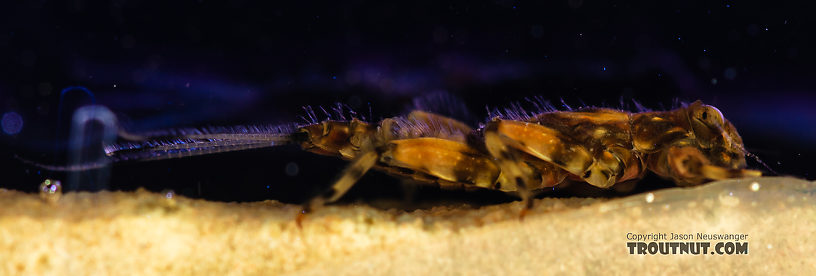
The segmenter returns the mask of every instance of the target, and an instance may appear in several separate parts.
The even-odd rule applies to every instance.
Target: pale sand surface
[[[521,221],[517,218],[521,205],[517,202],[473,209],[469,207],[442,207],[417,211],[379,210],[363,205],[328,206],[307,216],[299,229],[294,221],[301,207],[274,202],[238,203],[210,202],[179,197],[169,200],[159,194],[143,191],[129,192],[68,193],[52,204],[43,200],[38,195],[0,189],[0,275],[102,275],[106,274],[235,275],[239,274],[262,275],[296,274],[319,275],[377,274],[418,275],[430,274],[451,275],[631,274],[778,274],[799,274],[816,271],[816,183],[792,178],[767,177],[762,178],[722,181],[694,188],[675,188],[610,200],[579,198],[537,200],[535,208]],[[749,246],[748,255],[629,255],[627,234],[674,233],[699,233],[747,233]]]

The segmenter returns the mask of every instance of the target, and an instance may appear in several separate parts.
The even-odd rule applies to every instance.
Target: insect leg
[[[311,200],[306,208],[310,209],[314,209],[326,203],[334,202],[344,195],[363,175],[375,165],[379,155],[376,150],[371,150],[362,154],[354,160],[352,162],[349,166],[345,168],[340,177],[325,193]]]
[[[536,186],[531,187],[534,189],[546,188],[555,186],[563,182],[570,173],[567,172],[551,163],[538,159],[531,157],[533,156],[525,155],[524,162],[535,170],[535,171],[540,177],[540,183]]]
[[[535,171],[522,161],[521,157],[522,153],[517,149],[517,142],[499,133],[497,124],[489,124],[485,130],[485,145],[488,151],[495,159],[501,169],[502,175],[500,182],[505,189],[514,185],[524,204],[525,208],[522,212],[522,215],[532,207],[532,190],[530,185],[535,182],[534,177]]]
[[[605,188],[612,186],[616,182],[640,177],[644,170],[640,157],[629,149],[617,146],[590,150],[582,144],[567,138],[558,130],[534,123],[506,120],[494,120],[486,127],[485,138],[488,149],[495,158],[508,160],[505,148],[513,148],[536,158],[552,164],[572,174],[594,186]],[[520,173],[504,160],[505,165],[502,169],[508,166],[509,173]]]
[[[709,159],[697,148],[690,146],[671,146],[666,150],[649,158],[648,163],[649,169],[662,176],[672,178],[679,185],[683,186],[698,185],[709,179],[714,180],[745,177],[756,177],[761,176],[761,172],[753,170],[729,168],[713,165]]]
[[[582,177],[588,183],[594,186],[603,188],[607,188],[619,182],[640,178],[645,171],[645,167],[640,156],[629,149],[617,146],[610,146],[598,154],[589,169]]]
[[[523,164],[519,162],[518,155],[525,154],[552,164],[574,175],[584,176],[593,161],[593,157],[587,149],[580,145],[567,139],[557,130],[534,123],[498,119],[489,123],[485,129],[485,143],[488,150],[499,162],[503,172],[510,176],[524,180],[530,177],[523,177],[531,172],[525,172]]]

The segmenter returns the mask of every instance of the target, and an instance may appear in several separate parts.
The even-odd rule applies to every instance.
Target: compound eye
[[[704,105],[694,111],[693,118],[701,122],[710,127],[714,127],[721,126],[725,123],[721,112],[717,108],[708,105]]]
[[[703,149],[711,148],[718,138],[721,137],[722,128],[724,124],[723,116],[719,110],[712,106],[701,104],[691,108],[690,117],[690,122],[698,144]]]

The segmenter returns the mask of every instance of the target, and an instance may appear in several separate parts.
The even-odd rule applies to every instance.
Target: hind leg
[[[306,203],[301,211],[295,218],[295,222],[298,227],[302,227],[302,222],[305,217],[305,214],[323,206],[324,204],[334,202],[340,198],[369,170],[375,165],[379,155],[376,151],[372,150],[361,155],[348,166],[344,170],[341,174],[339,179],[333,183],[333,185],[323,193],[312,199]]]
[[[376,151],[372,150],[362,154],[344,169],[338,180],[334,182],[332,186],[323,193],[309,201],[306,207],[306,211],[312,210],[318,208],[326,203],[330,203],[336,201],[340,198],[369,170],[375,165],[379,155]]]

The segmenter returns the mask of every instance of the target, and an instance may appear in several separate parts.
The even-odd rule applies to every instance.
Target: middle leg
[[[488,124],[485,130],[485,142],[489,152],[502,164],[502,171],[528,181],[524,176],[528,174],[517,161],[519,152],[547,162],[572,174],[576,178],[580,179],[594,186],[607,188],[618,182],[638,178],[643,174],[645,167],[639,155],[628,149],[618,146],[611,146],[599,149],[591,149],[562,135],[558,130],[534,123],[496,119]]]

